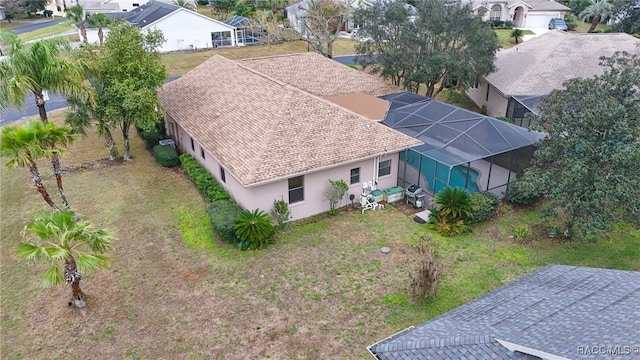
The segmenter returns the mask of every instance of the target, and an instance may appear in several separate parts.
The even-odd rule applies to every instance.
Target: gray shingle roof
[[[114,13],[106,13],[106,15],[113,19],[123,19],[134,26],[142,28],[154,22],[163,17],[172,13],[180,8],[178,6],[153,0],[138,7],[131,11]]]
[[[521,278],[443,315],[389,339],[384,340],[369,347],[379,359],[531,359],[522,353],[509,351],[495,341],[499,339],[559,356],[572,359],[593,359],[599,356],[578,351],[579,347],[596,346],[640,346],[640,272],[625,271],[556,265],[550,265]]]
[[[494,86],[505,96],[516,95],[545,95],[556,89],[563,89],[562,83],[567,80],[578,77],[586,78],[602,74],[604,68],[599,65],[601,55],[610,57],[617,51],[626,51],[632,53],[640,53],[639,40],[628,34],[569,34],[558,31],[551,31],[538,37],[526,41],[510,49],[499,51],[496,57],[496,65],[497,71],[487,76],[486,80]]]

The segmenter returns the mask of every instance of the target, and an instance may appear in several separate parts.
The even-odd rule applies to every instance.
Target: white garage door
[[[543,13],[533,14],[529,13],[527,17],[526,24],[525,28],[548,28],[549,21],[553,18],[559,14],[551,13]]]

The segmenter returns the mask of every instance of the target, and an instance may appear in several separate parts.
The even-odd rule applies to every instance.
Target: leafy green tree
[[[471,195],[469,191],[463,188],[457,187],[446,187],[437,193],[434,198],[434,203],[439,204],[438,211],[444,217],[453,221],[464,220],[472,217],[473,204]]]
[[[32,233],[35,237],[35,242],[20,242],[17,246],[16,257],[26,260],[48,262],[52,264],[51,268],[42,276],[42,283],[47,286],[59,285],[64,282],[71,284],[73,304],[81,309],[85,304],[85,296],[80,287],[82,273],[90,273],[110,268],[110,258],[103,253],[113,248],[112,243],[113,237],[109,232],[103,229],[94,229],[88,221],[75,221],[73,212],[66,211],[38,214],[25,228],[24,233]],[[58,266],[64,262],[63,270]]]
[[[15,108],[23,108],[28,92],[33,93],[39,111],[40,119],[44,122],[48,121],[45,107],[44,90],[64,95],[88,96],[88,89],[84,82],[86,67],[62,56],[62,52],[69,49],[69,43],[64,38],[58,37],[39,41],[32,44],[24,44],[13,32],[5,31],[0,31],[0,45],[7,49],[6,53],[7,57],[0,62],[0,109],[5,109],[11,106]]]
[[[217,13],[219,20],[226,20],[230,12],[234,10],[237,2],[236,0],[211,0],[209,3],[212,8],[212,12]]]
[[[343,24],[352,13],[352,9],[348,2],[332,0],[306,0],[308,1],[298,3],[304,16],[300,18],[304,38],[312,48],[328,58],[332,58],[333,52],[333,44],[337,38]]]
[[[253,15],[255,14],[255,10],[252,5],[246,5],[244,1],[240,1],[236,3],[234,7],[234,11],[235,15],[241,16],[249,18],[254,16]]]
[[[590,5],[585,8],[582,12],[580,12],[579,16],[582,21],[588,21],[590,18],[591,24],[589,31],[594,31],[599,22],[606,20],[611,16],[613,12],[613,8],[612,4],[607,1],[609,0],[591,0]]]
[[[50,1],[51,0],[24,0],[25,8],[26,11],[28,15],[30,15],[39,11],[45,10],[47,4],[48,5]]]
[[[640,3],[626,0],[613,0],[614,12],[613,10],[614,16],[620,21],[616,21],[613,26],[613,31],[624,32],[630,34],[640,34]]]
[[[0,0],[0,6],[2,6],[6,19],[10,25],[12,20],[15,14],[26,13],[26,3],[22,0]]]
[[[348,184],[343,180],[329,180],[330,185],[325,192],[325,198],[329,201],[330,207],[329,213],[334,216],[337,212],[336,208],[340,201],[344,199],[345,195],[349,188]]]
[[[86,18],[84,10],[81,5],[76,5],[71,7],[66,11],[66,15],[69,20],[73,22],[80,31],[81,33],[83,43],[88,43],[86,28],[84,24]]]
[[[97,33],[99,41],[99,46],[102,46],[104,41],[104,35],[103,28],[107,27],[111,23],[111,19],[106,15],[102,13],[97,13],[87,17],[87,22],[90,27],[94,28],[98,28],[98,33]],[[86,29],[85,32],[86,35]]]
[[[273,234],[274,230],[271,218],[264,212],[261,210],[257,209],[253,211],[246,210],[242,212],[236,221],[234,228],[235,234],[239,241],[238,248],[242,250],[251,249],[258,249],[266,247]]]
[[[433,97],[443,90],[449,79],[456,79],[460,87],[469,87],[486,75],[495,70],[494,58],[499,45],[495,32],[477,16],[473,16],[469,6],[448,6],[445,0],[426,0],[417,3],[415,9],[401,2],[376,2],[370,7],[358,9],[355,14],[355,22],[363,25],[357,35],[361,42],[357,45],[358,60],[363,67],[371,69],[390,79],[396,85],[403,85],[407,90],[418,92],[421,84],[426,85],[426,96]]]
[[[105,102],[104,110],[105,118],[112,127],[118,126],[122,133],[124,141],[124,161],[130,161],[129,129],[133,125],[145,131],[153,129],[160,118],[161,112],[161,104],[157,97],[157,89],[162,85],[166,75],[165,69],[157,49],[165,40],[160,30],[152,30],[141,33],[139,28],[123,22],[118,22],[111,27],[106,40],[97,57],[96,67],[104,84]]]
[[[535,153],[534,176],[542,182],[548,202],[547,213],[565,219],[568,231],[575,229],[585,236],[591,236],[602,230],[607,229],[612,222],[625,221],[640,227],[640,172],[637,167],[640,162],[640,96],[638,85],[640,81],[640,57],[624,53],[617,53],[611,58],[603,59],[604,74],[591,78],[577,78],[565,82],[566,91],[555,91],[540,104],[541,114],[540,125],[548,134]]]
[[[577,15],[581,13],[583,11],[590,5],[591,1],[592,0],[571,0],[568,5],[569,8],[571,8],[572,13]]]
[[[86,136],[86,130],[92,127],[94,123],[97,134],[105,140],[106,145],[109,156],[109,160],[115,160],[119,157],[118,149],[111,132],[111,125],[106,118],[106,109],[108,105],[108,98],[105,89],[104,83],[96,77],[93,77],[88,79],[95,93],[93,97],[96,101],[87,101],[84,97],[74,96],[67,97],[67,104],[71,110],[67,115],[65,122],[72,127],[72,132]]]
[[[510,38],[513,38],[516,44],[520,44],[518,43],[522,41],[523,34],[524,35],[522,30],[517,28],[511,31]]]
[[[174,5],[190,10],[194,11],[196,10],[196,6],[194,2],[190,0],[174,0],[173,3]]]

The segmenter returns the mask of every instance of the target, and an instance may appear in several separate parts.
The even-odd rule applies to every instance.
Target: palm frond
[[[48,254],[43,247],[31,243],[19,242],[16,247],[15,257],[31,261],[35,261],[44,259],[48,259],[50,258]]]
[[[101,254],[93,254],[83,253],[79,252],[76,260],[78,269],[82,273],[90,273],[110,268],[111,264],[111,259],[107,255]]]
[[[61,270],[57,265],[53,265],[42,277],[42,283],[45,287],[59,285],[64,283],[64,278],[63,274]]]

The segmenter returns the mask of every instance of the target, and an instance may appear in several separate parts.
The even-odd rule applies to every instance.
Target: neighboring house
[[[374,97],[398,90],[379,79],[348,67],[314,53],[300,54],[234,61],[215,55],[179,79],[164,85],[159,94],[165,113],[165,124],[168,132],[181,151],[192,155],[206,167],[237,203],[246,209],[261,209],[268,212],[272,209],[274,201],[283,199],[289,203],[293,220],[300,219],[330,210],[324,194],[331,180],[345,180],[350,187],[348,192],[358,197],[364,190],[389,188],[397,185],[398,153],[421,142],[378,123],[389,107],[389,102]]]
[[[558,31],[551,31],[538,37],[526,41],[510,49],[500,50],[496,57],[496,72],[488,75],[473,88],[467,89],[467,93],[478,106],[486,107],[488,115],[494,117],[506,116],[512,119],[520,126],[529,127],[529,119],[525,114],[529,112],[539,113],[537,107],[542,98],[556,89],[563,89],[563,82],[576,77],[587,78],[602,74],[604,69],[599,64],[601,56],[610,57],[617,51],[623,51],[640,54],[640,40],[630,35],[622,33],[592,34],[570,34]]]
[[[544,359],[552,360],[591,359],[610,357],[637,359],[640,334],[640,272],[555,265],[550,265],[521,278],[464,305],[416,327],[412,327],[368,347],[374,357],[381,360],[412,359],[452,360],[457,359]]]
[[[570,11],[568,7],[552,0],[471,0],[470,4],[475,14],[482,13],[484,21],[511,21],[514,27],[521,28],[547,28],[550,20],[553,18],[563,18],[566,13]],[[463,0],[462,4],[468,3]]]
[[[203,48],[237,46],[236,29],[232,26],[202,15],[190,10],[174,5],[152,0],[127,12],[120,12],[106,13],[111,19],[122,19],[144,31],[155,29],[161,30],[166,40],[161,46],[159,52],[165,52],[184,50],[193,50]],[[98,43],[98,28],[87,28],[87,35],[89,43]],[[105,38],[109,29],[104,29]]]
[[[132,11],[141,6],[149,2],[149,0],[77,0],[79,3],[87,13],[101,13],[124,12]],[[169,0],[159,0],[162,2],[173,5],[175,1]],[[195,6],[196,4],[194,0],[188,2]],[[67,0],[55,0],[59,2]],[[75,0],[68,0],[71,1]]]
[[[308,7],[313,4],[313,0],[302,0],[286,7],[285,8],[288,21],[291,28],[303,34],[306,32],[305,24]],[[364,0],[333,0],[337,2],[343,2],[349,5],[354,10],[363,7],[371,6],[372,2]],[[340,24],[340,31],[351,31],[360,27],[356,24],[354,24],[352,20],[350,19]]]
[[[2,6],[0,6],[0,20],[5,20],[6,18],[6,16],[4,11],[4,7]]]

